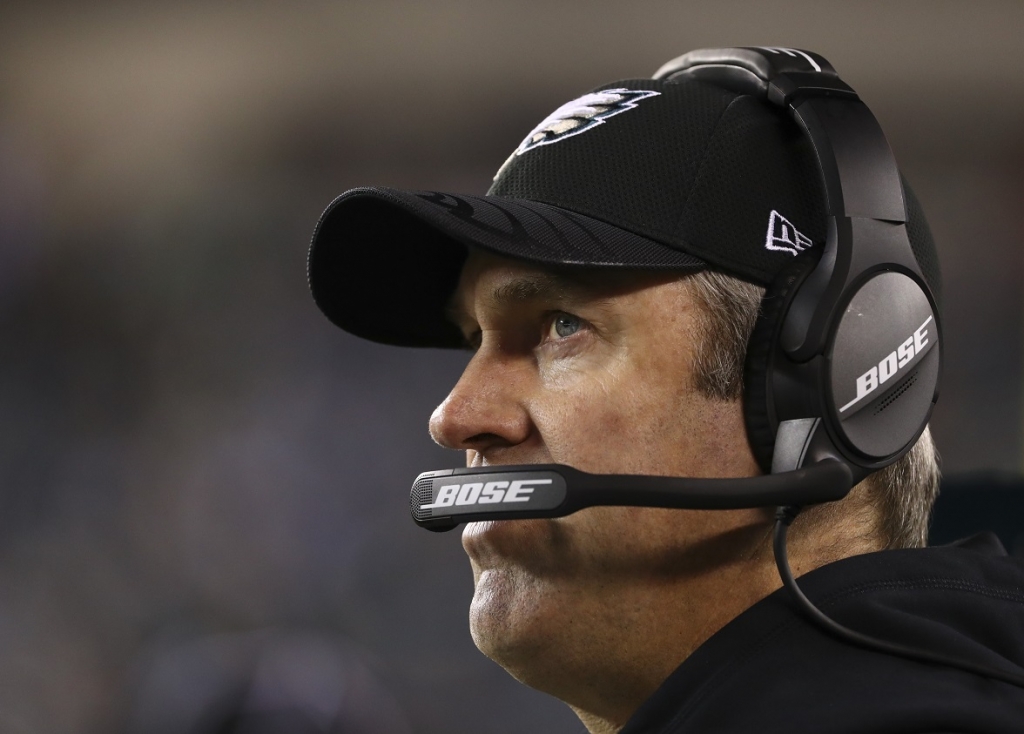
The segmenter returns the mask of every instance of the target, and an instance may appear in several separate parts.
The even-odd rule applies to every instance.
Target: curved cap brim
[[[384,188],[360,188],[343,193],[324,212],[313,235],[308,264],[309,283],[315,302],[333,323],[350,333],[381,343],[406,346],[459,347],[465,342],[459,330],[446,318],[446,306],[456,286],[469,247],[477,247],[496,254],[543,265],[599,268],[670,269],[693,271],[705,268],[704,262],[688,254],[601,221],[559,207],[528,200],[431,192],[410,192]]]

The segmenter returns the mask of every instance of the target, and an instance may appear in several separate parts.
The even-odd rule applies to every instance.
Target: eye
[[[583,324],[580,318],[567,313],[558,312],[554,315],[549,336],[555,336],[562,339],[569,337],[576,333],[581,329]]]

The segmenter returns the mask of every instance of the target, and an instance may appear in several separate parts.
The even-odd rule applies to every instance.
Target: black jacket
[[[829,636],[804,618],[783,588],[741,614],[706,642],[677,669],[631,719],[620,734],[730,734],[734,733],[849,734],[1024,733],[1024,689],[950,668],[916,662],[859,648]],[[843,625],[876,637],[952,655],[1024,675],[1024,560],[1008,557],[994,535],[981,535],[951,546],[872,553],[830,564],[797,579],[801,588],[820,609]]]

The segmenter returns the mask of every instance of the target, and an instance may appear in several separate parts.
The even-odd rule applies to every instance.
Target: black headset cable
[[[1024,675],[1006,672],[958,658],[948,656],[928,650],[922,650],[875,638],[847,628],[829,617],[814,605],[800,589],[790,569],[786,545],[788,528],[803,508],[793,506],[777,507],[773,536],[773,548],[777,567],[784,586],[789,590],[804,613],[816,624],[828,633],[842,640],[864,648],[921,662],[954,668],[1024,688]]]

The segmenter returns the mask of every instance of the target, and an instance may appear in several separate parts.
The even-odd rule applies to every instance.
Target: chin
[[[475,644],[484,654],[510,671],[520,667],[546,645],[547,630],[550,615],[545,613],[547,605],[553,603],[553,596],[543,594],[538,582],[517,569],[506,568],[483,570],[478,574],[470,610],[470,629]]]

